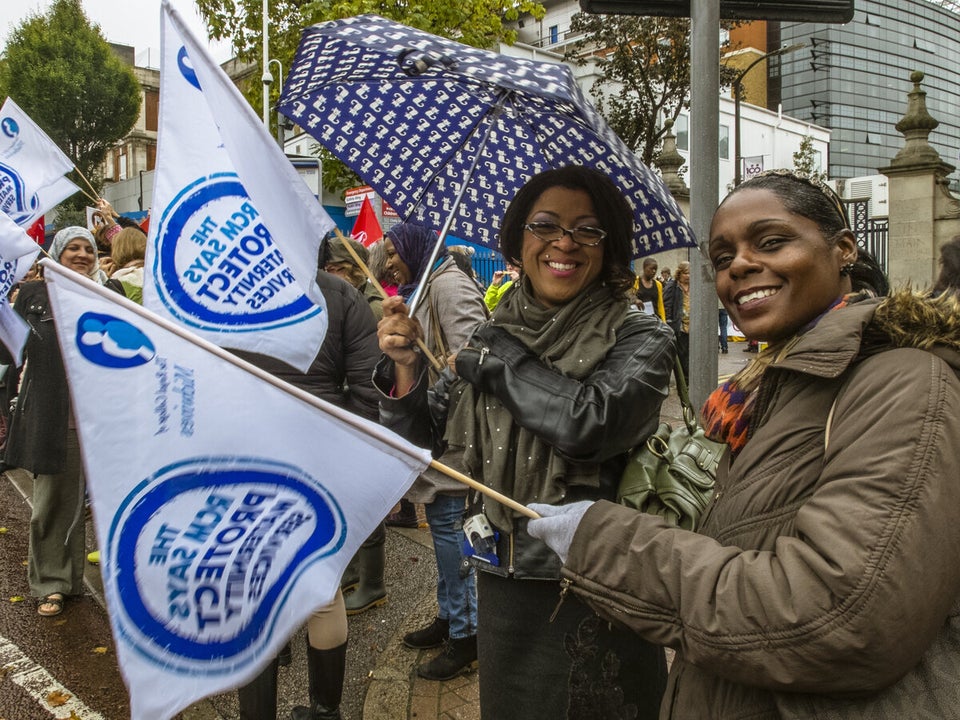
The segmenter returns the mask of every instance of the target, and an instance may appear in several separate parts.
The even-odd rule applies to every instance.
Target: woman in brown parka
[[[720,299],[747,338],[768,341],[768,348],[709,397],[702,414],[708,435],[729,445],[719,467],[716,490],[697,534],[672,527],[658,518],[605,502],[562,507],[532,505],[545,517],[528,525],[565,559],[563,574],[570,589],[647,640],[677,649],[660,717],[681,719],[784,718],[853,719],[960,718],[960,378],[960,307],[950,294],[938,299],[905,291],[887,297],[883,274],[865,267],[839,201],[822,186],[792,174],[778,172],[744,182],[725,199],[713,218],[709,247]]]

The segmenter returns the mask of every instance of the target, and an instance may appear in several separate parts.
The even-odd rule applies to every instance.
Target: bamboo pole
[[[490,488],[462,473],[435,460],[430,463],[431,467],[453,479],[460,482],[509,508],[514,510],[531,519],[537,519],[541,516],[532,510],[509,497]]]
[[[335,227],[334,231],[338,239],[349,253],[357,264],[366,275],[384,299],[389,297],[379,281],[359,256],[339,229]],[[444,366],[429,350],[422,338],[417,338],[416,342],[422,353],[432,365],[437,372],[443,372]]]
[[[82,192],[90,199],[96,204],[99,200],[99,196],[97,192],[92,185],[79,168],[75,164],[74,169],[83,181],[84,181],[91,192],[95,197],[93,197],[81,188],[81,192]]]

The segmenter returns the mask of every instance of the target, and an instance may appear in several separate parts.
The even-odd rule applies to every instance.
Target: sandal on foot
[[[58,615],[62,612],[65,599],[63,593],[51,593],[41,599],[38,603],[37,611],[40,616],[49,617]],[[45,606],[50,606],[46,610]]]

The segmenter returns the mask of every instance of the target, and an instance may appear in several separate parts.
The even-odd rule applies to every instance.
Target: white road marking
[[[7,678],[21,687],[55,718],[67,720],[73,717],[82,720],[104,720],[103,716],[88,707],[44,669],[23,653],[19,647],[5,637],[0,636],[0,668]],[[69,698],[62,704],[54,707],[47,699],[52,693]]]

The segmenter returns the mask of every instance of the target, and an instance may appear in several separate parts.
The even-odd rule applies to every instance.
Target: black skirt
[[[656,720],[667,677],[664,652],[625,629],[613,626],[568,592],[553,622],[549,621],[560,599],[560,581],[517,580],[481,572],[477,573],[478,600],[478,643],[481,720]]]

